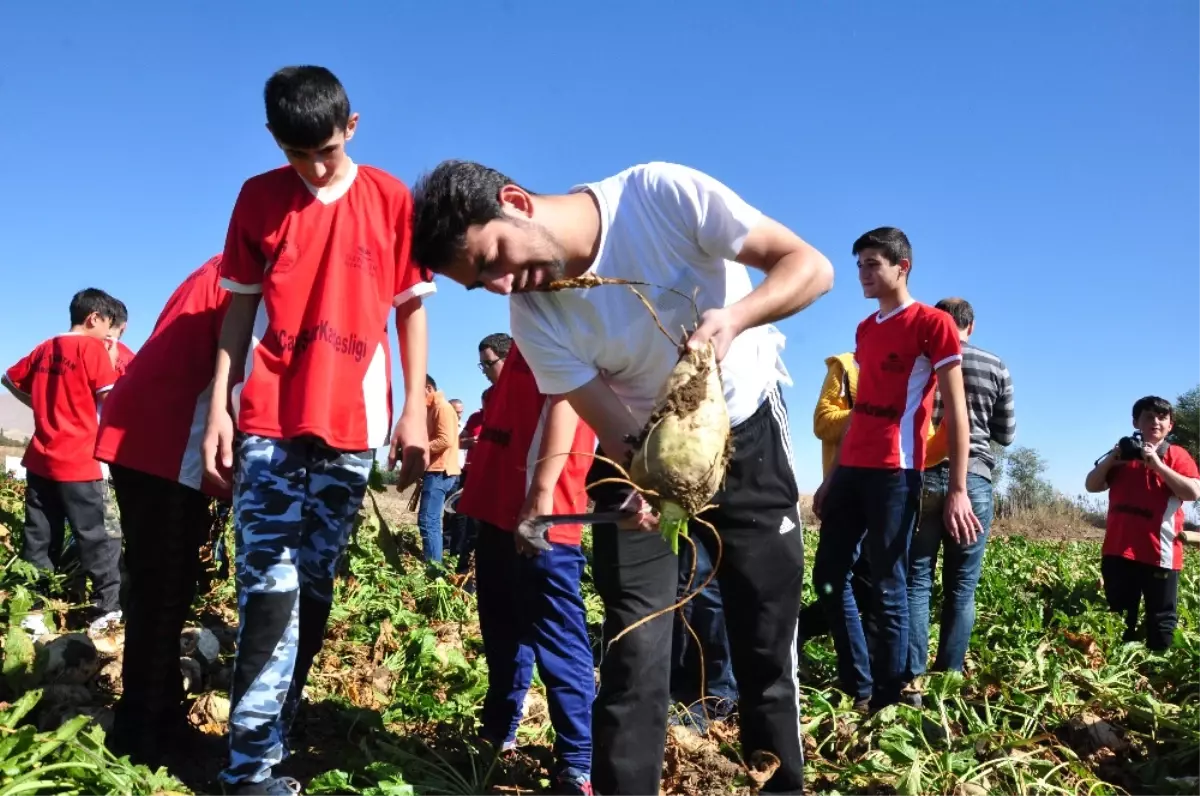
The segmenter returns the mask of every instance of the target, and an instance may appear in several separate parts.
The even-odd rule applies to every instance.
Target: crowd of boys
[[[476,163],[446,160],[415,187],[345,154],[359,122],[338,79],[321,67],[288,67],[267,80],[266,123],[289,164],[246,180],[234,205],[223,250],[178,285],[136,357],[121,354],[125,306],[100,290],[83,290],[71,301],[71,331],[45,341],[4,375],[5,385],[34,408],[37,430],[27,452],[26,560],[51,572],[69,520],[91,583],[98,628],[120,619],[118,562],[123,536],[127,586],[125,684],[109,743],[120,752],[154,765],[176,743],[184,723],[178,647],[217,501],[233,501],[239,621],[223,788],[234,793],[296,793],[300,783],[277,774],[310,668],[322,645],[337,571],[378,447],[389,446],[400,487],[420,489],[423,550],[430,564],[442,558],[442,504],[457,487],[455,553],[474,556],[481,630],[490,675],[479,735],[500,750],[511,748],[535,664],[546,685],[561,792],[658,793],[677,644],[670,608],[679,595],[680,562],[658,533],[653,505],[616,479],[679,353],[630,291],[600,287],[557,293],[540,290],[554,279],[591,275],[643,282],[665,328],[695,327],[683,344],[715,348],[732,426],[732,458],[712,510],[689,530],[700,557],[715,564],[723,633],[744,752],[767,751],[780,760],[764,791],[801,793],[804,766],[797,673],[802,622],[803,548],[781,353],[785,339],[773,324],[806,308],[833,287],[833,267],[824,255],[714,178],[684,166],[651,162],[555,196],[534,194],[500,172]],[[903,231],[888,226],[865,233],[852,246],[864,295],[879,305],[857,328],[853,353],[833,358],[814,428],[826,444],[823,481],[813,500],[822,525],[813,575],[820,610],[837,652],[839,683],[864,711],[916,696],[926,667],[932,563],[941,549],[946,596],[935,668],[961,669],[973,620],[974,592],[991,517],[991,443],[1010,444],[1015,430],[1009,374],[1000,359],[969,344],[974,311],[960,298],[929,306],[910,297],[913,251]],[[1168,442],[1173,408],[1150,397],[1134,406],[1140,457],[1116,447],[1088,477],[1089,490],[1113,489],[1103,567],[1110,603],[1135,625],[1140,598],[1148,604],[1151,646],[1167,645],[1174,626],[1183,502],[1200,496],[1195,461]],[[479,342],[479,366],[490,382],[481,418],[465,425],[427,372],[425,297],[435,292],[431,275],[508,297],[512,329]],[[515,532],[525,519],[585,511],[589,502],[626,519],[593,525],[593,576],[605,610],[598,690],[579,583],[585,567],[580,525],[555,525],[540,546]],[[401,411],[395,419],[387,325],[393,312],[401,359]],[[102,462],[109,464],[121,535],[105,530]],[[753,287],[749,267],[765,274]]]

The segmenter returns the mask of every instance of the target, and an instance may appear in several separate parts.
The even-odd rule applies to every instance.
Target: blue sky
[[[914,244],[913,294],[930,303],[950,294],[969,298],[979,317],[976,343],[1002,355],[1014,375],[1019,443],[1041,450],[1057,486],[1076,493],[1093,459],[1129,429],[1129,407],[1143,393],[1173,397],[1197,382],[1198,137],[1197,4],[1180,0],[1070,3],[698,2],[517,3],[122,3],[19,3],[7,9],[0,87],[7,123],[0,131],[7,183],[0,220],[7,329],[0,346],[4,367],[65,325],[72,292],[92,284],[119,295],[132,310],[127,343],[140,345],[173,287],[222,245],[231,206],[244,179],[283,162],[264,126],[261,85],[274,69],[290,63],[320,63],[338,73],[362,117],[351,155],[410,182],[445,157],[471,158],[496,166],[538,192],[554,192],[652,159],[680,162],[710,172],[824,251],[837,267],[835,289],[807,311],[782,323],[794,386],[787,391],[802,490],[820,481],[819,446],[811,434],[811,414],[828,355],[849,349],[856,323],[873,310],[859,290],[850,245],[859,233],[884,224],[903,227]],[[445,285],[430,302],[432,375],[473,409],[486,383],[474,364],[478,339],[508,326],[505,300]]]

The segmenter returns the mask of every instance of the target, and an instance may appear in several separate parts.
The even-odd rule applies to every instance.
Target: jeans
[[[993,517],[993,487],[991,481],[978,474],[967,474],[967,492],[974,512],[983,528],[975,542],[965,545],[956,542],[944,527],[943,509],[949,486],[949,467],[939,467],[925,472],[921,520],[909,551],[909,650],[906,677],[909,681],[927,671],[930,616],[930,599],[938,550],[942,549],[942,603],[938,649],[933,671],[962,671],[975,617],[975,591],[979,580],[987,540]]]
[[[515,739],[535,663],[545,687],[547,704],[555,736],[554,751],[559,765],[590,773],[592,761],[592,704],[596,692],[593,655],[586,626],[586,611],[579,588],[587,561],[579,545],[553,543],[550,549],[530,558],[517,552],[512,533],[485,523],[479,523],[476,571],[480,628],[488,669],[488,689],[481,710],[481,735],[498,747]]]
[[[428,472],[423,476],[418,514],[418,525],[423,544],[424,559],[428,563],[441,563],[443,550],[443,532],[442,525],[443,511],[446,497],[452,493],[456,487],[458,480],[456,476],[448,475],[444,472]]]
[[[705,711],[711,717],[724,718],[736,707],[738,698],[737,685],[733,673],[722,602],[718,582],[714,579],[707,587],[676,612],[672,655],[671,694],[672,701],[688,707],[698,725],[702,722]],[[712,573],[712,561],[705,545],[699,542],[695,546],[695,571],[690,588],[685,592],[693,558],[692,546],[685,543],[680,545],[679,566],[679,599],[696,590]],[[701,655],[704,666],[704,711],[698,703],[701,695]],[[695,639],[683,624],[685,617],[695,634]],[[700,643],[697,649],[696,637]]]
[[[858,701],[870,699],[873,711],[899,701],[908,656],[909,614],[907,587],[909,547],[917,519],[921,494],[922,472],[914,470],[864,468],[841,466],[834,473],[824,502],[822,522],[813,572],[814,587],[826,610],[838,660],[840,686]],[[850,582],[852,570],[865,543],[870,561],[875,638],[868,644]]]

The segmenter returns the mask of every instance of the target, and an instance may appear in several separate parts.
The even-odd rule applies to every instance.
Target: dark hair
[[[512,337],[505,333],[493,333],[484,338],[479,344],[478,349],[480,353],[489,348],[496,353],[498,357],[502,359],[507,357],[513,341]]]
[[[1173,408],[1170,402],[1158,396],[1147,396],[1137,400],[1133,405],[1132,414],[1133,421],[1136,423],[1143,412],[1148,410],[1153,412],[1158,417],[1166,416],[1173,421]]]
[[[264,91],[267,120],[272,133],[281,144],[300,149],[310,149],[320,147],[337,132],[346,129],[350,116],[350,103],[342,85],[335,75],[323,66],[286,66],[276,72],[267,80]]]
[[[102,318],[112,321],[115,319],[115,299],[105,292],[95,288],[87,288],[76,293],[71,300],[69,311],[72,326],[84,324],[91,314],[96,313]]]
[[[447,160],[419,179],[413,189],[414,202],[411,258],[424,269],[440,274],[463,246],[468,228],[504,217],[499,198],[500,189],[515,182],[499,171],[474,162]]]
[[[437,386],[436,382],[432,376],[427,374],[426,379],[426,386],[436,390]]]
[[[112,323],[115,326],[120,326],[127,323],[129,317],[126,305],[120,300],[111,296],[113,316]]]
[[[452,398],[448,400],[448,403],[455,404],[453,403],[458,403],[462,404],[463,402],[461,399],[457,398]]]
[[[967,300],[959,298],[949,298],[940,300],[934,307],[951,315],[959,329],[966,331],[974,321],[974,314],[972,306]]]
[[[851,252],[856,256],[865,249],[879,249],[891,263],[896,264],[903,260],[908,260],[911,268],[912,260],[912,250],[909,240],[903,231],[894,227],[880,227],[864,234],[855,241]]]

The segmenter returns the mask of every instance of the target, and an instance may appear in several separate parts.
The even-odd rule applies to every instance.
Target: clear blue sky
[[[5,326],[0,359],[6,366],[65,324],[72,291],[92,284],[118,294],[132,310],[127,340],[136,349],[179,280],[221,247],[232,204],[243,180],[283,162],[264,126],[261,87],[274,68],[293,63],[320,63],[338,73],[362,117],[351,155],[409,181],[445,157],[471,158],[497,166],[536,191],[551,192],[649,160],[671,160],[709,171],[827,253],[837,268],[836,288],[809,310],[781,324],[795,386],[788,391],[801,488],[814,489],[821,470],[810,418],[827,355],[849,349],[856,323],[873,309],[861,295],[849,249],[857,234],[879,225],[900,225],[915,244],[913,293],[929,303],[948,295],[966,296],[978,310],[977,342],[1006,359],[1015,380],[1020,443],[1046,455],[1054,483],[1075,493],[1094,458],[1128,430],[1129,406],[1143,393],[1173,397],[1197,382],[1198,174],[1197,4],[1183,0],[1020,3],[764,2],[509,2],[468,3],[19,3],[7,8],[0,71],[5,190],[0,206]],[[486,384],[474,364],[478,339],[508,326],[505,301],[444,284],[430,303],[432,375],[474,409]]]

